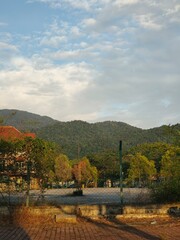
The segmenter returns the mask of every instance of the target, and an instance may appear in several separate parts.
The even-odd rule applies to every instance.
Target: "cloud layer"
[[[10,28],[13,20],[11,15],[8,19],[0,19],[0,100],[1,108],[13,108],[25,110],[52,117],[61,121],[67,121],[77,119],[93,122],[109,120],[122,121],[138,127],[147,128],[179,122],[180,118],[179,108],[180,96],[179,92],[180,88],[180,49],[179,45],[180,39],[180,4],[175,0],[170,1],[142,0],[84,0],[78,1],[66,0],[24,0],[24,8],[35,7],[39,10],[34,17],[41,19],[40,12],[47,11],[47,19],[40,25],[32,25],[31,31],[18,31],[18,25],[15,31]]]

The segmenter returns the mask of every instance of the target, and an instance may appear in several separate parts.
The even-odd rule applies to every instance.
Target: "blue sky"
[[[151,128],[166,124],[174,124],[180,122],[180,93],[180,4],[178,0],[89,0],[1,0],[0,15],[0,109],[15,109],[24,110],[42,115],[46,115],[61,121],[82,120],[89,122],[96,122],[109,120],[120,121],[142,128]]]

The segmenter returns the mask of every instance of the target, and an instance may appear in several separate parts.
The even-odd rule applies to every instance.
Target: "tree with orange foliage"
[[[89,158],[84,157],[77,163],[73,165],[72,173],[73,173],[74,178],[77,182],[80,187],[82,184],[86,187],[90,186],[94,186],[94,188],[97,184],[98,172],[96,167],[92,166],[91,165],[88,159]]]

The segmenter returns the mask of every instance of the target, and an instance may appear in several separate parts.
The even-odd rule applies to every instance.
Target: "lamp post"
[[[120,139],[119,144],[119,152],[120,166],[120,199],[121,209],[123,213],[123,178],[122,163],[122,142]]]

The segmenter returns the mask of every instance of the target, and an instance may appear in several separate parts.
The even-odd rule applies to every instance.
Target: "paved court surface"
[[[87,188],[83,189],[83,196],[77,197],[79,196],[73,197],[72,194],[75,189],[66,188],[68,189],[48,189],[44,192],[43,197],[43,202],[51,204],[72,204],[70,205],[77,204],[111,204],[120,203],[120,188]],[[123,188],[123,199],[125,203],[141,203],[146,202],[146,203],[150,201],[149,193],[149,189],[137,188]],[[22,193],[16,192],[10,195],[10,202],[13,204],[21,204],[25,202],[26,196],[25,192]],[[30,190],[30,203],[38,202],[40,205],[42,201],[42,196],[39,190]],[[3,193],[3,199],[0,194],[0,202],[3,202],[4,200],[9,201],[9,197],[8,194]]]
[[[180,219],[175,219],[171,220],[165,219],[151,219],[147,220],[143,219],[131,220],[127,220],[119,222],[115,222],[114,220],[103,220],[99,221],[83,219],[79,219],[77,224],[64,223],[54,224],[56,223],[33,224],[17,226],[12,225],[8,225],[0,226],[0,239],[3,240],[58,240],[56,239],[65,240],[129,240],[142,239],[147,240],[180,240]]]

